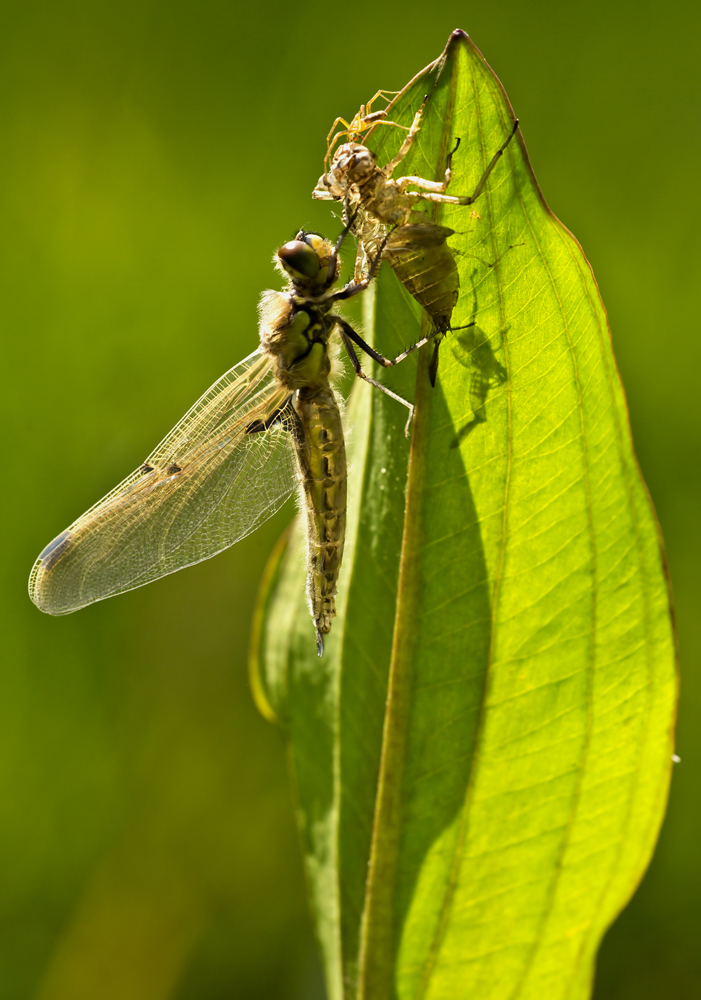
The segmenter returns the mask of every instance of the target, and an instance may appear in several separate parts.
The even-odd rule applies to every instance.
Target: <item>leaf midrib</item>
[[[428,354],[426,348],[419,353],[415,399],[415,412],[407,476],[407,494],[400,561],[399,580],[379,774],[378,779],[371,851],[361,931],[358,1000],[374,1000],[375,996],[390,996],[393,986],[394,946],[393,932],[396,891],[396,870],[400,832],[401,800],[410,690],[411,646],[409,638],[416,630],[418,574],[416,570],[423,531],[423,485],[432,388],[428,376]],[[446,153],[456,89],[455,72],[451,71],[447,109],[441,141]],[[424,312],[422,320],[422,337],[429,330],[428,318]]]
[[[507,427],[506,471],[505,475],[501,541],[499,557],[495,572],[495,578],[491,605],[492,609],[489,647],[476,731],[472,764],[470,768],[453,851],[453,855],[440,914],[418,986],[416,1000],[422,1000],[429,989],[436,961],[447,930],[460,871],[469,821],[469,808],[474,792],[475,778],[485,726],[485,710],[490,690],[494,653],[496,612],[505,559],[507,521],[513,459],[511,368],[509,358],[508,344],[504,335],[505,320],[500,271],[497,266],[495,273],[497,283],[501,325],[502,345],[504,350],[507,379],[503,391],[506,401]],[[481,112],[473,61],[469,60],[481,147],[483,168],[487,162]],[[484,194],[489,206],[489,219],[493,219],[493,204],[491,190],[488,184]],[[490,225],[490,231],[493,254],[497,254],[494,227]],[[512,152],[508,150],[510,159],[513,168]]]

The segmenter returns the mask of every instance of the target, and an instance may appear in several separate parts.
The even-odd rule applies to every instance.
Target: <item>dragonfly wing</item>
[[[215,555],[254,530],[279,508],[297,484],[296,462],[285,418],[291,394],[274,379],[274,359],[258,350],[222,376],[187,413],[149,457],[146,462],[53,541],[41,553],[32,570],[29,586],[30,596],[41,610],[56,615],[67,614],[90,603],[134,588]]]

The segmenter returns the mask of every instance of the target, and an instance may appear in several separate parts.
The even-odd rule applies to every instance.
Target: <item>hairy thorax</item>
[[[333,322],[320,310],[309,306],[297,307],[293,296],[277,292],[265,292],[262,298],[260,308],[260,335],[262,348],[277,358],[276,380],[291,391],[304,388],[311,396],[326,384],[332,367],[326,346]]]

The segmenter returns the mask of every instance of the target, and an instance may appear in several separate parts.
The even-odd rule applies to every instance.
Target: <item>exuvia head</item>
[[[321,176],[313,193],[312,197],[318,200],[342,200],[346,195],[350,186],[354,184],[362,184],[370,178],[375,173],[377,162],[376,154],[360,143],[346,143],[337,149],[329,171]]]
[[[346,143],[338,148],[331,164],[330,173],[334,182],[341,185],[345,179],[348,184],[361,184],[374,174],[377,162],[377,155],[365,146],[357,143]]]
[[[300,230],[294,240],[290,241],[278,250],[274,258],[274,262],[284,275],[290,278],[295,284],[323,286],[327,281],[330,266],[333,256],[333,245],[319,234]],[[340,260],[336,268],[336,274],[340,267]]]

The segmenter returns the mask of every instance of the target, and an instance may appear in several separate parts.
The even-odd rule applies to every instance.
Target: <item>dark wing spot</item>
[[[268,429],[265,422],[262,420],[258,419],[248,424],[245,430],[245,434],[250,434],[262,432]]]
[[[39,559],[42,563],[45,570],[50,569],[61,557],[66,551],[72,543],[72,538],[70,530],[66,529],[46,546],[39,555]]]
[[[171,464],[166,471],[168,475],[171,475],[182,471],[180,467],[176,464]]]
[[[288,429],[289,413],[292,398],[291,394],[281,406],[277,408],[265,419],[257,419],[248,424],[245,430],[246,434],[258,433],[269,430],[270,428],[279,423],[287,430]]]
[[[145,463],[141,466],[139,471],[146,473],[148,473],[154,471],[154,467],[148,464],[149,463]]]

